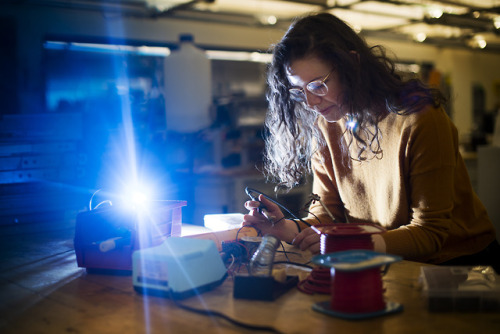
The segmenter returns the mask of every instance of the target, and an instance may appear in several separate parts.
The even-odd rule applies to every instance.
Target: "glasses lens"
[[[293,89],[289,89],[290,94],[290,98],[295,101],[299,102],[303,102],[305,101],[305,97],[303,91],[303,90],[296,88],[291,88]]]
[[[327,94],[328,90],[328,88],[326,84],[322,81],[313,81],[306,86],[307,90],[313,94],[319,96],[324,96]]]

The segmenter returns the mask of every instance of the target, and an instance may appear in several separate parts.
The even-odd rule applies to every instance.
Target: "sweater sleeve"
[[[402,130],[401,141],[406,142],[404,156],[399,158],[403,161],[406,176],[409,180],[408,190],[410,221],[401,221],[399,227],[388,231],[383,235],[387,248],[387,252],[402,255],[407,259],[425,261],[441,250],[448,237],[450,230],[457,227],[452,225],[452,213],[454,205],[454,189],[458,152],[458,143],[456,130],[446,116],[443,111],[430,110],[421,112],[417,116],[407,118],[414,121]]]

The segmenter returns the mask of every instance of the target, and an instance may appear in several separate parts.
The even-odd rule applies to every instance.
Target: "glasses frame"
[[[308,83],[305,87],[310,93],[316,96],[325,96],[328,92],[328,87],[326,84],[326,82],[329,78],[332,73],[333,73],[334,69],[332,69],[323,79],[319,80],[314,80]],[[302,88],[291,88],[289,89],[290,97],[291,99],[297,102],[305,102],[307,99],[306,93],[304,89]],[[315,87],[321,86],[325,87],[326,90],[324,94],[321,93],[319,94],[313,91],[313,88],[310,88],[313,84],[317,86]]]

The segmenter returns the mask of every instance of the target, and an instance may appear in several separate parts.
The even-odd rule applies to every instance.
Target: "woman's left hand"
[[[315,231],[309,227],[300,232],[293,240],[292,244],[298,246],[302,251],[307,250],[314,254],[320,254],[320,235]]]

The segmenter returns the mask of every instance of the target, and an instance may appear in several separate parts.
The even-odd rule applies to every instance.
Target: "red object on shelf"
[[[83,212],[78,215],[76,221],[74,244],[78,267],[88,268],[87,270],[132,271],[132,254],[135,250],[156,246],[160,244],[167,238],[171,236],[180,236],[182,220],[182,207],[186,205],[186,201],[175,201],[154,201],[148,210],[144,211],[118,206],[109,206]]]

